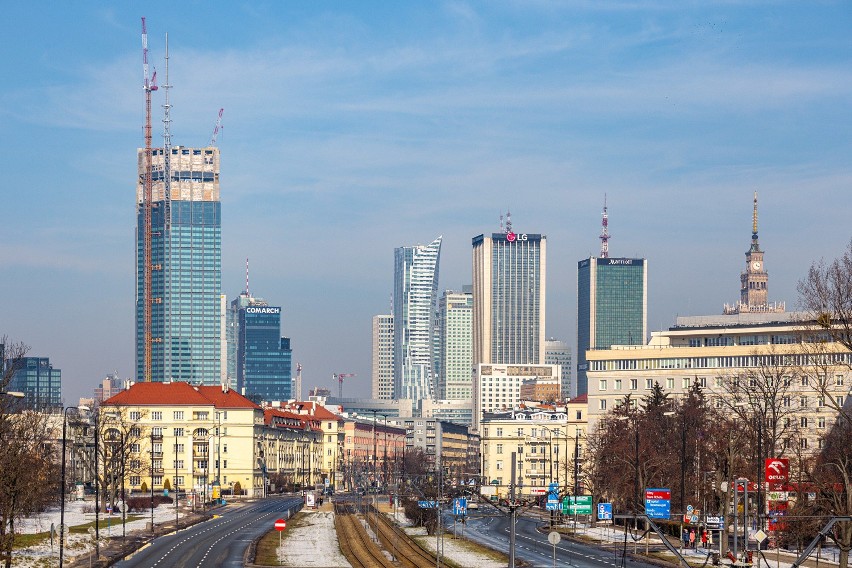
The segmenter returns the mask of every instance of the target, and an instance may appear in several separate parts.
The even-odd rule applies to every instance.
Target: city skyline
[[[199,11],[191,6],[106,7],[85,3],[49,7],[9,6],[4,31],[4,84],[0,89],[3,189],[8,216],[0,229],[1,290],[6,297],[27,298],[4,309],[0,333],[31,346],[30,357],[47,357],[61,371],[66,404],[88,395],[109,372],[134,377],[134,179],[144,117],[139,23],[147,16],[151,64],[163,73],[164,35],[169,31],[173,145],[203,147],[209,140],[220,108],[225,108],[221,133],[222,291],[231,301],[242,289],[244,258],[251,257],[253,283],[284,310],[282,335],[293,338],[293,362],[304,365],[304,391],[317,385],[333,389],[332,372],[357,372],[346,392],[369,394],[371,317],[386,312],[393,276],[392,249],[443,233],[440,291],[470,284],[470,238],[497,230],[500,212],[510,209],[517,229],[538,231],[549,239],[546,334],[576,346],[576,262],[597,253],[604,193],[609,206],[610,256],[649,259],[648,329],[666,329],[677,315],[717,314],[736,297],[750,234],[752,194],[760,194],[760,241],[771,276],[771,298],[796,309],[796,283],[814,260],[837,257],[849,241],[849,169],[852,78],[851,10],[842,1],[808,6],[722,2],[688,6],[623,2],[601,6],[586,2],[405,5],[383,6],[383,18],[375,18],[377,4],[289,6],[245,4]],[[154,146],[161,146],[162,91],[154,96]]]

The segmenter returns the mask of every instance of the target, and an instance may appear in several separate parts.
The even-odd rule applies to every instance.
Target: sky
[[[390,310],[394,247],[426,243],[443,234],[439,287],[457,290],[471,281],[471,238],[499,230],[499,215],[510,210],[515,231],[548,236],[546,334],[576,344],[577,261],[599,253],[603,199],[609,204],[610,255],[648,258],[648,330],[667,329],[678,315],[712,315],[736,300],[751,234],[753,192],[759,193],[759,238],[769,273],[769,299],[797,305],[796,285],[813,262],[838,257],[850,241],[852,206],[852,2],[519,0],[407,2],[251,2],[9,3],[0,22],[0,192],[3,214],[0,224],[0,335],[26,344],[62,371],[64,401],[71,405],[111,372],[134,377],[136,149],[144,144],[140,17],[147,17],[150,62],[162,81],[165,34],[169,34],[173,144],[208,145],[221,107],[222,292],[233,298],[245,288],[245,259],[250,258],[250,291],[283,309],[282,334],[292,338],[293,360],[303,365],[303,387],[333,386],[332,373],[357,373],[345,385],[345,395],[368,396],[371,370],[371,317]],[[155,116],[161,118],[162,90],[154,94]],[[156,122],[154,144],[162,144],[161,124]]]

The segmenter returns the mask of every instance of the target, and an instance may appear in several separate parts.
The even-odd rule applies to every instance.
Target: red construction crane
[[[157,90],[156,79],[156,70],[149,82],[147,35],[145,19],[142,16],[142,46],[144,82],[143,89],[145,94],[146,116],[144,129],[145,147],[145,169],[143,175],[143,240],[143,334],[144,350],[143,373],[142,381],[150,382],[152,378],[152,300],[152,189],[151,105],[152,92]]]
[[[348,377],[353,377],[358,376],[354,373],[334,373],[333,376],[338,382],[338,398],[342,400],[343,387],[344,379]]]

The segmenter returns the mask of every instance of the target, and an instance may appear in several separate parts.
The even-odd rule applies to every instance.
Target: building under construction
[[[151,211],[150,216],[150,377],[145,370],[145,276],[147,261],[145,253],[145,185],[148,162],[145,148],[138,149],[137,214],[137,288],[136,327],[137,377],[139,381],[188,381],[194,383],[219,384],[221,377],[222,306],[221,299],[221,213],[219,182],[219,149],[215,147],[195,148],[175,146],[167,150],[152,147],[150,161]]]

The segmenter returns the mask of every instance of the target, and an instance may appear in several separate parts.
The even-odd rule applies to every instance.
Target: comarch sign
[[[246,313],[255,314],[280,314],[281,307],[245,307]]]

